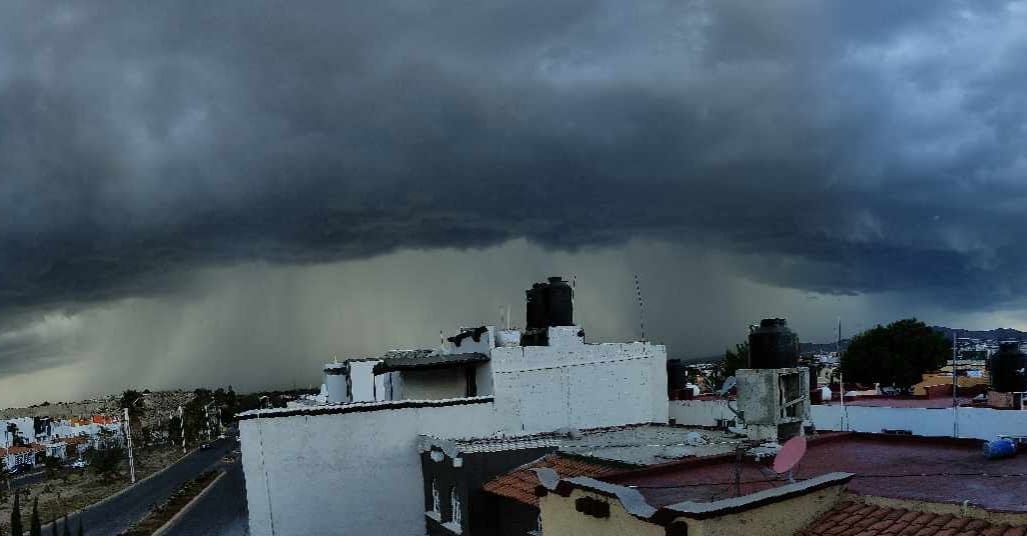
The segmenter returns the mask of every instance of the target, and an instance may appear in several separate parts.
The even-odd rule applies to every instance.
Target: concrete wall
[[[550,431],[563,427],[586,428],[644,422],[666,422],[668,410],[666,370],[666,350],[664,346],[645,343],[584,344],[579,337],[572,342],[557,346],[502,347],[493,349],[491,358],[496,404],[506,420],[521,427],[513,431],[535,432]]]
[[[675,420],[675,424],[695,426],[717,426],[717,419],[736,419],[735,415],[728,409],[726,401],[722,400],[669,400],[669,419]]]
[[[914,435],[927,436],[953,436],[953,409],[898,408],[861,406],[846,406],[844,413],[840,405],[812,405],[811,410],[811,421],[820,430],[878,433],[885,429],[899,429],[911,431]],[[958,408],[958,437],[988,440],[1004,434],[1019,435],[1027,428],[1027,411],[1007,410],[996,410],[984,408]],[[669,416],[679,425],[715,426],[717,419],[734,419],[734,415],[723,400],[705,401],[676,401],[669,401]]]
[[[466,397],[466,373],[464,367],[451,367],[442,369],[424,370],[409,370],[400,372],[403,379],[403,399],[410,400],[434,400]]]
[[[547,536],[626,536],[666,536],[665,527],[638,519],[627,512],[618,501],[604,496],[579,490],[573,490],[568,498],[552,493],[540,498],[540,505],[543,533]],[[609,503],[610,513],[609,518],[597,518],[576,511],[575,500],[582,497],[590,497]]]
[[[254,536],[270,535],[272,514],[276,535],[343,534],[350,536],[379,535],[420,536],[425,533],[424,502],[420,461],[416,444],[418,434],[428,433],[449,437],[481,436],[497,432],[494,405],[485,399],[471,404],[447,405],[443,402],[399,409],[404,403],[388,402],[362,405],[367,410],[339,414],[301,415],[241,420],[240,429],[250,522],[250,533]]]
[[[952,436],[954,432],[953,422],[958,422],[958,437],[987,440],[1004,434],[1021,435],[1027,428],[1027,411],[1009,410],[997,410],[985,408],[960,408],[955,412],[959,419],[955,421],[953,409],[895,408],[859,406],[847,406],[844,411],[840,406],[814,405],[812,409],[812,420],[819,430],[844,430],[879,433],[884,429],[895,429],[910,430],[914,435],[931,436]]]

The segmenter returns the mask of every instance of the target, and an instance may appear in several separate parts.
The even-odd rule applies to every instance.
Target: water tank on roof
[[[532,288],[526,291],[526,329],[537,329],[547,327],[548,294],[545,284],[539,283],[535,283]]]
[[[759,327],[752,330],[749,335],[749,369],[769,369],[792,368],[796,367],[798,363],[798,339],[795,333],[790,330],[785,319],[776,318],[762,320]]]
[[[1018,342],[1005,342],[1000,344],[999,350],[990,358],[989,363],[990,386],[992,390],[1000,392],[1022,392],[1027,390],[1027,383],[1024,372],[1026,362],[1024,354],[1020,351]]]
[[[550,277],[548,280],[548,326],[573,326],[573,291],[570,285],[560,277]]]

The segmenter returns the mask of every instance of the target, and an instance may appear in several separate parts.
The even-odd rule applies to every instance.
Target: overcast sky
[[[102,391],[232,383],[242,389],[318,382],[321,361],[437,343],[439,330],[498,320],[499,306],[510,303],[520,320],[524,287],[550,274],[578,277],[578,317],[592,338],[616,341],[640,336],[632,275],[642,279],[648,338],[668,344],[671,355],[709,355],[743,339],[745,326],[765,315],[787,316],[803,340],[829,341],[839,316],[848,331],[907,316],[968,328],[1027,327],[1027,91],[1027,3],[933,1],[509,1],[53,1],[0,2],[0,405],[75,398]]]

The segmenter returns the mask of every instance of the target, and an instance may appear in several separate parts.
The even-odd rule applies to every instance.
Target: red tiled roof
[[[89,442],[89,438],[84,436],[72,436],[74,437],[69,437],[61,439],[61,441],[68,445],[77,445]]]
[[[1025,536],[1025,527],[1011,527],[1005,524],[995,525],[980,519],[954,516],[950,514],[936,514],[863,504],[858,502],[842,501],[799,533],[799,536],[835,535],[842,536],[889,534],[907,534],[919,536],[950,535]]]
[[[484,491],[508,498],[538,508],[538,499],[535,495],[534,491],[539,481],[533,469],[538,468],[551,468],[562,478],[582,476],[594,477],[622,470],[622,466],[611,464],[607,464],[597,460],[584,460],[577,457],[567,456],[558,453],[548,455],[534,462],[497,477],[483,486]]]
[[[0,449],[3,453],[3,455],[10,454],[14,455],[35,452],[39,450],[38,448],[33,448],[21,446],[13,446],[8,449]]]

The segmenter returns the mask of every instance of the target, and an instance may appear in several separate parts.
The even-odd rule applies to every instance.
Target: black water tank
[[[818,373],[820,369],[820,366],[816,364],[809,364],[807,366],[809,370],[809,388],[811,392],[816,391],[819,385],[818,382]]]
[[[671,393],[684,388],[687,383],[687,369],[682,363],[680,359],[668,359],[666,362],[668,389]]]
[[[1020,351],[1018,342],[1006,342],[1000,344],[999,350],[989,359],[989,382],[992,390],[1000,392],[1024,392],[1027,385],[1023,371],[1025,364],[1025,355]]]
[[[548,291],[548,326],[573,326],[573,291],[570,285],[560,277],[550,277],[547,285]]]
[[[532,288],[526,291],[526,329],[538,329],[548,327],[548,292],[545,284],[539,283],[535,283]]]
[[[761,369],[795,368],[798,363],[798,338],[788,327],[785,319],[775,318],[762,320],[759,327],[751,332],[749,336],[749,368]]]

